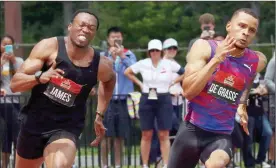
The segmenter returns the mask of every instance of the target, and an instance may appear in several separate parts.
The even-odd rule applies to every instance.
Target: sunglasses
[[[175,50],[179,49],[175,46],[174,46],[167,48],[167,50]]]
[[[150,52],[160,52],[160,50],[154,49],[150,50],[148,51]]]

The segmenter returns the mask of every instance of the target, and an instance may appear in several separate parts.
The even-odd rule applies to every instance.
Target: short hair
[[[80,13],[86,13],[91,15],[95,17],[97,21],[97,31],[98,29],[100,24],[99,21],[98,16],[89,10],[87,9],[80,9],[78,10],[72,15],[71,22],[72,23],[77,15]]]
[[[4,38],[9,38],[12,42],[13,45],[15,42],[14,38],[10,35],[8,34],[4,34],[6,35],[2,36],[0,42],[1,40],[0,44]]]
[[[242,12],[250,15],[258,20],[259,20],[259,17],[252,9],[248,8],[243,8],[236,10],[233,14],[231,18],[231,20],[240,13],[242,13]]]
[[[123,33],[120,27],[114,26],[112,27],[110,27],[107,31],[107,36],[111,35],[109,34],[113,32],[116,33],[121,33],[123,36]]]
[[[202,14],[199,18],[199,23],[201,24],[205,24],[203,23],[207,24],[210,23],[215,24],[215,19],[213,15],[209,13],[206,13]]]

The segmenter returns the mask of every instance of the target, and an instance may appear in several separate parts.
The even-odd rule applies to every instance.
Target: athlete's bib
[[[80,92],[82,88],[82,86],[76,83],[69,79],[63,78],[64,79],[58,78],[51,78],[47,87],[47,88],[44,93],[47,96],[53,101],[66,106],[68,107],[72,107],[74,104],[75,100],[77,96]]]
[[[232,74],[221,71],[218,71],[215,75],[213,80],[209,88],[208,89],[208,93],[221,100],[227,101],[228,103],[235,104],[240,97],[245,84],[244,80]]]

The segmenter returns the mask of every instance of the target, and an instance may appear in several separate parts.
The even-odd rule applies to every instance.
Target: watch
[[[35,76],[35,78],[38,83],[41,84],[40,79],[41,76],[43,72],[42,71],[38,71],[34,74]]]

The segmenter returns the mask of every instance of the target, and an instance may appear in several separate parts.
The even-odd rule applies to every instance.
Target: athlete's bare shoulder
[[[59,48],[57,46],[57,39],[56,37],[52,37],[50,38],[42,39],[41,41],[37,43],[35,47],[40,47],[40,49],[44,49],[48,50],[46,49],[51,50]]]
[[[52,38],[44,39],[40,41],[35,45],[30,54],[28,58],[24,61],[23,65],[19,68],[18,72],[21,72],[27,74],[34,74],[36,71],[41,70],[42,66],[46,63],[48,65],[50,65],[52,63],[56,56],[57,50],[57,41],[55,37]]]
[[[103,82],[104,82],[108,81],[114,77],[115,77],[115,74],[113,70],[113,62],[111,60],[104,56],[100,56],[99,68],[98,73],[98,79]]]
[[[208,42],[208,41],[203,39],[199,39],[195,41],[190,50],[190,51],[187,56],[187,60],[188,64],[190,62],[195,62],[199,60],[203,60],[207,62],[208,58],[209,59],[211,55],[211,47]]]
[[[257,72],[260,72],[266,67],[267,63],[267,59],[265,55],[261,52],[259,51],[255,51],[255,52],[259,58],[258,67],[257,68]]]
[[[49,38],[43,39],[36,44],[33,49],[30,55],[30,58],[34,57],[37,58],[45,60],[47,59],[55,53],[57,52],[58,45],[57,44],[57,39],[56,37],[53,37]]]

